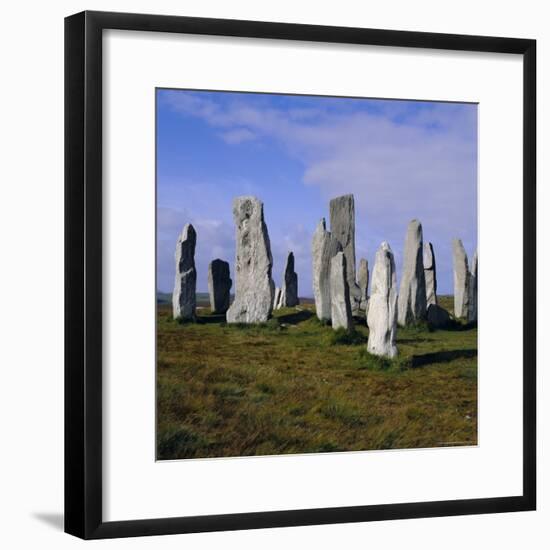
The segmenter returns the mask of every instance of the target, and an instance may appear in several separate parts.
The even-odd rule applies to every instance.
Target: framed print
[[[536,45],[534,40],[83,11],[65,20],[66,353],[65,368],[65,526],[67,533],[88,539],[534,510],[536,505],[535,417],[536,405],[535,183]]]

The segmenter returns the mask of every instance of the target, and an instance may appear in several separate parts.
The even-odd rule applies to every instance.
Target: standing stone
[[[367,346],[367,351],[372,354],[392,358],[398,354],[396,343],[397,319],[397,283],[394,257],[390,247],[387,242],[383,242],[377,252],[372,276],[371,289],[367,318],[367,324],[369,328],[369,334]]]
[[[468,320],[470,322],[477,322],[477,316],[478,306],[477,302],[478,292],[478,254],[476,250],[472,259],[472,263],[469,280],[469,297]]]
[[[346,268],[346,259],[343,252],[339,252],[331,259],[330,268],[331,311],[332,326],[334,330],[341,328],[348,330],[352,327],[352,316]]]
[[[299,304],[298,293],[298,276],[294,269],[294,256],[293,252],[289,252],[283,277],[283,284],[281,290],[280,307],[293,307]]]
[[[340,244],[326,229],[326,223],[324,217],[319,223],[313,236],[312,243],[312,264],[313,288],[315,303],[317,317],[321,320],[327,321],[331,319],[331,302],[330,279],[330,263],[332,258],[342,249]]]
[[[368,293],[369,275],[368,263],[366,259],[361,259],[359,263],[358,274],[357,276],[358,280],[358,284],[360,291],[360,308],[363,312],[367,310],[368,297]]]
[[[451,317],[447,311],[447,310],[443,308],[437,304],[429,304],[427,311],[427,319],[428,323],[431,328],[445,328],[451,325],[452,321]]]
[[[273,304],[273,309],[275,310],[279,308],[279,304],[281,295],[281,289],[278,287],[275,288]]]
[[[196,315],[196,279],[197,277],[194,258],[196,245],[196,233],[194,227],[190,224],[186,224],[183,229],[178,239],[176,247],[175,256],[176,271],[174,289],[172,298],[173,312],[174,319],[190,320],[194,320]]]
[[[427,306],[432,304],[437,305],[437,287],[436,268],[435,257],[432,243],[425,243],[424,246],[423,262],[424,266],[425,281],[426,287],[426,298]]]
[[[230,277],[229,263],[220,259],[216,259],[209,263],[208,276],[208,282],[210,305],[212,313],[224,313],[228,310],[230,301],[230,290],[232,285],[232,281]]]
[[[461,239],[454,239],[453,244],[454,285],[454,313],[457,318],[468,318],[469,302],[469,278],[468,259]]]
[[[233,200],[233,214],[236,227],[235,298],[227,312],[226,317],[228,323],[255,323],[266,322],[272,313],[275,287],[272,278],[272,267],[273,263],[268,232],[264,219],[263,203],[255,197],[249,196],[242,196]]]
[[[330,228],[333,236],[340,244],[346,258],[347,278],[352,306],[353,311],[359,309],[361,299],[359,287],[356,282],[355,243],[355,219],[354,196],[349,194],[335,198],[330,201]]]
[[[398,323],[402,326],[406,326],[426,318],[426,288],[423,261],[423,247],[422,224],[417,220],[412,220],[408,226],[405,243],[403,262],[403,270],[399,292],[398,303]]]

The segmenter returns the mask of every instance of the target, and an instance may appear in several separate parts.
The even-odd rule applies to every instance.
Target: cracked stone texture
[[[352,315],[349,292],[349,288],[347,280],[346,259],[343,252],[339,252],[331,259],[330,276],[331,300],[331,309],[332,327],[334,330],[341,328],[348,330],[352,327]]]
[[[281,290],[280,305],[279,307],[293,307],[299,304],[298,293],[298,276],[294,269],[295,262],[293,252],[289,252],[283,276],[283,282]]]
[[[272,313],[275,287],[272,277],[272,267],[273,263],[268,232],[264,218],[263,203],[257,198],[250,196],[244,196],[233,199],[233,216],[236,227],[235,298],[226,314],[227,323],[257,323],[266,322]]]
[[[398,324],[401,326],[407,326],[426,318],[426,288],[423,261],[423,245],[422,224],[417,220],[412,220],[408,225],[405,241],[403,260],[403,268],[398,300]]]
[[[321,320],[329,321],[331,317],[330,265],[331,259],[342,249],[339,243],[326,228],[326,223],[323,217],[318,224],[312,239],[312,264],[313,290],[317,317]]]
[[[208,282],[210,305],[212,313],[224,313],[228,310],[230,303],[230,290],[232,285],[232,281],[230,277],[230,272],[229,263],[220,259],[216,259],[209,263],[208,274]]]
[[[478,304],[478,254],[477,249],[472,259],[472,263],[470,272],[469,283],[469,287],[468,322],[477,322]]]
[[[426,297],[427,307],[431,304],[437,305],[437,284],[436,267],[434,251],[432,243],[424,243],[424,252],[423,257],[426,291]]]
[[[372,354],[390,358],[397,356],[398,352],[396,344],[397,320],[397,283],[394,256],[388,243],[383,241],[376,254],[374,268],[372,273],[371,288],[367,318],[367,324],[369,328],[369,334],[367,346],[367,351]]]
[[[454,287],[454,312],[456,317],[467,319],[468,315],[470,297],[469,284],[470,275],[468,265],[468,259],[461,239],[453,239],[453,250]]]
[[[350,297],[353,311],[359,309],[360,303],[360,289],[356,282],[355,238],[355,218],[354,197],[352,193],[334,198],[330,202],[330,229],[333,236],[340,244],[343,252],[346,258],[347,280],[350,291]]]
[[[194,320],[196,315],[196,280],[197,276],[194,257],[195,253],[197,235],[194,227],[190,224],[186,224],[177,240],[175,255],[176,273],[173,293],[172,297],[173,317],[177,319]]]
[[[368,266],[368,262],[365,258],[360,259],[357,277],[358,279],[358,284],[360,291],[360,304],[359,308],[363,311],[367,311],[368,299],[369,271]]]

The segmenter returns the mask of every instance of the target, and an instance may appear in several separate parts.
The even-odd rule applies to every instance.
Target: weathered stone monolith
[[[472,259],[472,263],[470,272],[469,283],[469,293],[468,316],[468,322],[477,322],[478,303],[478,254],[476,250]]]
[[[348,330],[352,328],[352,315],[346,269],[347,269],[345,256],[343,252],[339,252],[331,259],[330,266],[330,282],[332,327],[334,330],[341,328]]]
[[[281,290],[281,307],[293,307],[299,304],[298,293],[298,276],[294,269],[295,262],[293,252],[289,252],[283,276],[283,282]]]
[[[236,227],[235,298],[226,315],[227,323],[255,323],[266,322],[272,313],[275,287],[272,278],[272,267],[273,263],[268,232],[264,219],[263,203],[255,197],[249,196],[234,198],[233,205],[233,214]]]
[[[279,308],[279,304],[281,295],[281,290],[278,286],[277,288],[276,286],[274,294],[273,306],[273,310],[275,310]]]
[[[318,224],[312,239],[312,264],[313,288],[317,318],[326,321],[331,320],[330,266],[331,259],[342,249],[339,243],[326,228],[324,217]]]
[[[374,268],[372,273],[371,290],[368,309],[367,320],[369,331],[367,350],[372,354],[392,358],[398,354],[396,343],[397,321],[397,284],[394,257],[390,247],[387,242],[383,242],[376,254]]]
[[[190,320],[194,320],[196,315],[196,280],[197,276],[194,259],[196,244],[196,233],[194,227],[190,224],[186,224],[183,229],[178,239],[176,247],[175,256],[176,271],[174,288],[172,297],[173,315],[174,319]]]
[[[358,280],[358,284],[360,291],[360,304],[359,308],[363,311],[367,310],[368,297],[368,293],[369,275],[368,263],[366,259],[362,258],[359,263],[358,273],[357,276]]]
[[[346,259],[347,279],[350,292],[350,298],[353,310],[359,309],[361,299],[359,287],[356,282],[355,243],[355,217],[354,198],[353,194],[349,194],[334,198],[330,202],[330,229],[333,236],[340,243]]]
[[[232,285],[232,281],[230,275],[229,263],[220,259],[216,259],[209,263],[208,276],[208,283],[211,312],[220,314],[224,313],[228,310],[230,303],[230,290]]]
[[[427,310],[427,322],[431,328],[445,328],[449,326],[452,321],[450,316],[446,309],[443,308],[437,304],[429,304]]]
[[[454,278],[454,313],[457,318],[463,318],[467,319],[469,307],[469,278],[468,259],[461,239],[453,239],[453,256]]]
[[[436,266],[434,251],[432,243],[424,243],[423,259],[426,290],[426,302],[428,307],[431,304],[437,305],[437,289]]]
[[[402,275],[398,300],[398,324],[405,327],[426,318],[426,288],[423,261],[423,245],[422,224],[417,220],[412,220],[408,225],[405,242],[402,271]]]

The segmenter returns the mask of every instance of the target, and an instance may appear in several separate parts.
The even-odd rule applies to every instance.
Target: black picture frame
[[[534,510],[536,506],[536,40],[522,39],[248,21],[87,11],[65,18],[65,531],[81,538],[91,539],[322,524]],[[102,518],[102,31],[106,29],[164,32],[287,40],[519,54],[523,56],[523,372],[523,492],[522,496],[262,512],[104,522]]]

